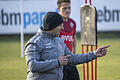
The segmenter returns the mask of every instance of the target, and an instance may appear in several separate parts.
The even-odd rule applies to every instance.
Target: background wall
[[[35,33],[40,26],[42,26],[43,22],[42,20],[45,14],[49,11],[53,11],[57,12],[57,6],[56,4],[57,0],[23,0],[21,5],[19,0],[0,0],[0,34],[19,34],[20,32],[20,27],[21,23],[24,29],[24,33]],[[92,0],[92,5],[94,5],[96,7],[97,11],[97,23],[98,31],[120,31],[120,8],[119,6],[120,0],[109,0],[109,3],[108,0]],[[71,4],[72,8],[71,17],[75,20],[77,24],[77,29],[75,29],[79,32],[81,30],[80,27],[80,6],[84,4],[84,0],[72,0]],[[20,9],[22,5],[22,11],[21,13]]]

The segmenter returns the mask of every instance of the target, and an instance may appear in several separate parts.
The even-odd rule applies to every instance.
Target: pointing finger
[[[107,45],[105,46],[99,48],[102,49],[110,47],[110,45]]]

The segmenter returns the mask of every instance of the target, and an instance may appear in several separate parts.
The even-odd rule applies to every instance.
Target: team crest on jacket
[[[46,43],[48,44],[45,44],[46,47],[44,48],[51,48],[52,47],[50,42]]]
[[[73,29],[74,26],[73,21],[72,23],[71,21],[70,25]]]
[[[60,49],[62,49],[62,46],[59,42],[58,47]]]

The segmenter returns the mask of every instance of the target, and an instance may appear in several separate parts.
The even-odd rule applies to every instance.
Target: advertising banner
[[[49,11],[51,11],[58,12],[57,7],[57,3],[56,5],[57,0],[22,0],[22,5],[20,5],[20,0],[0,0],[0,34],[20,34],[20,28],[21,22],[23,23],[22,25],[24,29],[24,32],[25,34],[30,33],[36,33],[39,27],[42,26],[43,22],[44,21],[42,21],[45,14]],[[120,0],[114,0],[116,1],[111,0],[107,1],[109,0],[92,0],[92,5],[96,7],[97,11],[97,27],[98,31],[120,31],[120,5],[119,7]],[[71,15],[70,17],[74,19],[76,22],[77,26],[76,30],[79,31],[81,31],[80,24],[80,6],[84,4],[84,0],[71,0]],[[20,10],[21,7],[19,6],[22,6],[22,13]]]

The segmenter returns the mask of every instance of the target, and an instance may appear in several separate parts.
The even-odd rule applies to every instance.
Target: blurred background
[[[43,22],[43,18],[45,14],[49,11],[53,11],[58,12],[56,4],[57,0],[0,0],[0,80],[26,80],[27,72],[27,68],[23,51],[25,43],[35,34],[40,26],[42,26]],[[119,48],[120,50],[120,4],[119,6],[120,0],[90,0],[92,1],[92,5],[96,7],[97,13],[97,31],[98,47],[110,44],[111,46],[108,50],[108,55],[102,58],[98,58],[98,69],[97,67],[98,73],[97,71],[98,76],[97,80],[120,80],[120,53]],[[81,40],[80,35],[81,31],[80,20],[80,9],[81,5],[84,5],[84,0],[71,0],[71,15],[70,17],[74,19],[76,21],[77,25],[76,32],[77,30],[77,53],[81,54]],[[82,67],[82,65],[77,65],[77,67],[79,71],[80,79],[83,80]]]

